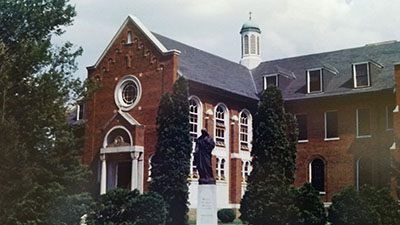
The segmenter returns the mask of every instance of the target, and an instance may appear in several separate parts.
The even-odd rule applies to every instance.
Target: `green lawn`
[[[234,223],[226,223],[218,222],[219,225],[243,225],[242,221],[240,220],[236,220],[234,221],[232,222]],[[196,223],[196,221],[189,221],[188,225],[195,225]]]

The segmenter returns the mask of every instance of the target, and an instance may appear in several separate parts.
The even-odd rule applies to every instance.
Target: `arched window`
[[[251,54],[256,54],[256,46],[255,35],[251,35],[250,40],[250,46]]]
[[[363,157],[359,159],[358,159],[356,163],[356,179],[357,179],[356,183],[357,189],[366,184],[371,185],[373,184],[372,180],[373,164],[372,160],[368,157]]]
[[[226,160],[222,158],[223,159],[217,158],[216,159],[216,180],[225,180],[225,164]]]
[[[310,164],[310,181],[312,185],[317,191],[321,192],[325,192],[325,166],[323,160],[316,158]]]
[[[127,44],[133,43],[132,42],[132,33],[129,31],[127,35]]]
[[[225,133],[227,125],[226,122],[227,120],[226,109],[227,108],[222,105],[218,105],[215,111],[215,141],[217,146],[224,147],[226,146],[226,140]]]
[[[245,35],[244,38],[244,50],[245,54],[249,54],[249,40],[248,35]]]
[[[239,140],[240,138],[240,149],[243,150],[249,150],[250,146],[250,142],[251,122],[251,118],[250,114],[247,110],[243,110],[240,114],[239,127],[239,131],[240,135]]]
[[[193,98],[192,97],[189,101],[189,108],[190,130],[190,134],[192,138],[192,142],[194,143],[197,139],[199,132],[199,123],[198,125],[199,119],[199,103]]]

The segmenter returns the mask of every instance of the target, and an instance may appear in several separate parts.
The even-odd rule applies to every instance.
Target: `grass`
[[[236,220],[235,220],[231,223],[226,223],[218,222],[218,225],[243,225],[242,221],[238,219]],[[196,223],[196,221],[189,221],[188,225],[195,225]]]

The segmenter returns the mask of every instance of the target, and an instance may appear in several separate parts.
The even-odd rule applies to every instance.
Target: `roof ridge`
[[[400,44],[400,42],[391,40],[392,41],[387,41],[379,42],[382,44],[367,44],[363,46],[356,47],[346,48],[335,50],[327,51],[323,52],[306,54],[302,55],[287,57],[286,57],[270,60],[263,61],[259,64],[268,63],[284,60],[290,60],[298,58],[307,57],[317,56],[322,55],[334,53],[343,51],[347,51],[352,50],[369,48],[380,47],[387,45]]]

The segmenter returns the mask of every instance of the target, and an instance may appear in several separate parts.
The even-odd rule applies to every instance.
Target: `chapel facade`
[[[398,110],[400,75],[400,43],[395,41],[368,45],[356,48],[268,61],[261,61],[261,30],[251,18],[240,29],[242,54],[240,62],[236,63],[149,31],[136,17],[129,15],[94,66],[88,67],[88,78],[101,81],[101,86],[84,106],[86,125],[86,137],[83,161],[98,172],[95,180],[99,194],[103,194],[110,188],[121,187],[146,191],[151,177],[151,159],[154,153],[157,140],[156,119],[159,101],[163,93],[170,91],[175,80],[181,75],[189,81],[190,124],[193,143],[200,134],[201,128],[206,128],[217,144],[213,152],[213,165],[217,182],[217,208],[238,208],[245,190],[247,177],[251,173],[252,121],[261,92],[270,85],[278,86],[283,94],[286,110],[296,116],[299,127],[298,153],[295,185],[299,186],[308,181],[319,191],[322,200],[329,205],[333,195],[348,185],[359,187],[364,183],[390,187],[396,184],[392,177],[396,170],[390,170],[392,157],[399,151],[400,117]],[[192,162],[190,173],[190,208],[195,210],[197,203],[198,174]]]

